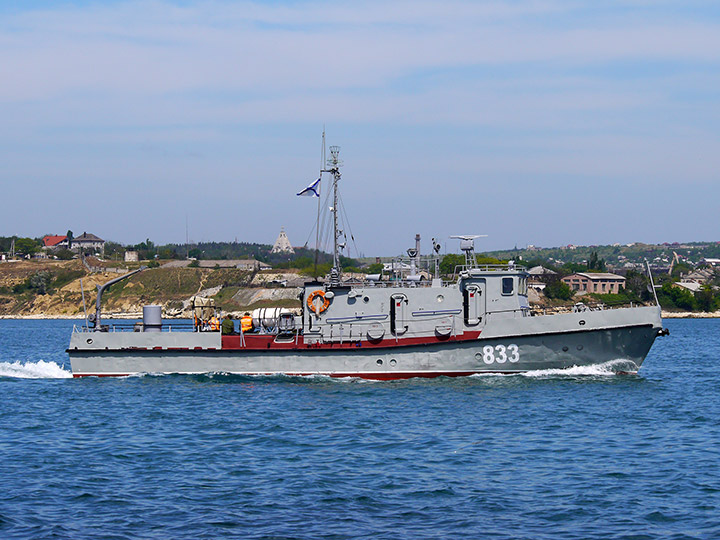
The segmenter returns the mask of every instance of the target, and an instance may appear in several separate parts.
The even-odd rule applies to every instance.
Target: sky
[[[317,200],[295,195],[319,176],[323,126],[329,145],[341,146],[343,204],[355,242],[348,255],[387,256],[405,252],[419,232],[426,253],[434,236],[447,252],[458,252],[456,234],[487,234],[476,243],[479,251],[517,247],[720,240],[720,2],[695,0],[361,1],[76,1],[0,0],[0,237],[91,232],[105,239],[133,245],[148,238],[159,244],[192,241],[239,241],[272,243],[283,226],[293,245],[313,244]]]

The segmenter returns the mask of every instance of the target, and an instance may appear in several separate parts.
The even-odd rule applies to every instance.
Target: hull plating
[[[361,347],[349,349],[310,349],[256,350],[209,348],[198,350],[126,349],[120,350],[86,349],[69,350],[73,376],[120,376],[140,373],[187,374],[215,372],[238,374],[276,374],[307,375],[320,374],[338,377],[357,377],[386,380],[414,377],[461,376],[479,373],[510,373],[593,365],[616,361],[621,371],[636,371],[641,365],[657,334],[658,328],[651,323],[630,326],[505,337],[497,337],[440,343],[371,349]]]

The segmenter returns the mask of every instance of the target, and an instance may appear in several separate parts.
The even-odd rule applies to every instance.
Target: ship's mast
[[[317,277],[317,272],[319,253],[320,225],[321,197],[318,193],[317,215],[316,220],[316,239],[315,246],[314,269],[314,276]],[[320,177],[326,164],[326,151],[325,126],[323,126],[322,141],[320,172]]]
[[[341,176],[339,169],[343,164],[339,157],[340,146],[330,146],[331,157],[327,162],[327,168],[321,172],[330,172],[333,177],[333,205],[331,209],[333,216],[333,227],[334,247],[333,266],[330,273],[329,282],[329,286],[336,286],[340,285],[341,268],[339,248],[343,246],[339,243],[339,239],[342,233],[338,225],[338,186]]]

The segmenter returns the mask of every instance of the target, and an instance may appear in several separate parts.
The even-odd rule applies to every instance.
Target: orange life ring
[[[330,300],[325,297],[325,292],[321,290],[315,290],[308,296],[307,301],[308,308],[316,314],[316,315],[326,311],[330,304]],[[321,306],[315,307],[314,301],[318,296],[322,298],[323,302]]]

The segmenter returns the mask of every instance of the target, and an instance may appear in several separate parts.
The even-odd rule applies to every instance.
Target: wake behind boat
[[[481,373],[509,373],[596,365],[623,360],[623,371],[638,371],[657,336],[664,334],[659,305],[610,309],[590,309],[580,305],[570,314],[533,314],[528,301],[528,272],[516,264],[479,266],[474,250],[474,236],[459,236],[466,263],[457,269],[453,280],[425,279],[416,271],[420,260],[419,246],[409,252],[411,272],[400,279],[385,281],[374,275],[357,282],[344,280],[340,263],[341,235],[338,224],[339,147],[332,147],[328,166],[323,172],[333,176],[333,267],[324,281],[307,282],[301,291],[302,311],[300,316],[278,310],[260,318],[256,331],[224,336],[217,326],[208,331],[200,324],[193,325],[192,331],[165,329],[158,309],[144,309],[144,323],[133,332],[113,331],[101,323],[101,299],[103,290],[126,276],[110,282],[98,290],[96,310],[87,325],[73,330],[68,351],[74,376],[121,376],[143,373],[203,373],[321,375],[387,380],[415,377],[463,376]]]

